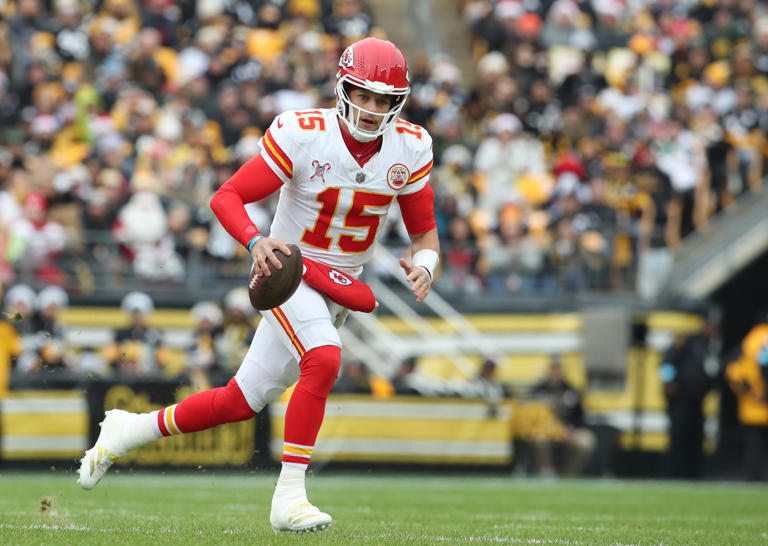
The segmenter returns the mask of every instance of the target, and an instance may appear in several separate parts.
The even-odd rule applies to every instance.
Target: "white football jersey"
[[[428,181],[433,163],[431,136],[421,127],[399,119],[394,127],[384,133],[381,149],[361,168],[344,143],[335,108],[318,110],[284,112],[275,119],[261,141],[262,157],[283,182],[275,215],[271,227],[270,236],[298,244],[304,256],[355,275],[359,275],[363,265],[371,259],[380,226],[384,224],[391,204],[398,195],[420,191]]]

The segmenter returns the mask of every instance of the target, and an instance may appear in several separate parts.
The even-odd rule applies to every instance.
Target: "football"
[[[273,264],[269,262],[270,276],[257,275],[252,266],[248,284],[248,289],[251,305],[256,309],[261,311],[271,309],[279,306],[289,299],[297,289],[301,281],[303,273],[303,262],[301,252],[298,246],[294,244],[288,244],[292,254],[287,255],[276,248],[274,252],[282,264],[282,269],[276,269]]]

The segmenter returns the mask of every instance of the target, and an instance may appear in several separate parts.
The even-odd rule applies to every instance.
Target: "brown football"
[[[288,256],[276,248],[274,252],[284,267],[278,270],[269,262],[270,276],[257,276],[252,267],[248,283],[248,289],[251,305],[258,310],[268,310],[280,306],[292,296],[300,284],[303,273],[303,264],[301,252],[298,246],[294,244],[288,244],[292,254]]]

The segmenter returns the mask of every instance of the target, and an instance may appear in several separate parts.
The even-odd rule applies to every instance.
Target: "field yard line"
[[[96,532],[113,534],[122,530],[112,528],[106,528],[92,527],[84,525],[47,523],[26,524],[20,525],[4,523],[0,523],[0,529],[23,531],[41,530],[62,531]],[[133,532],[142,532],[149,535],[160,534],[179,534],[178,529],[167,528],[146,529],[134,526],[131,530]],[[237,530],[228,528],[221,531],[221,533],[230,535],[249,534],[248,530]],[[198,530],[197,534],[205,534],[204,530]]]
[[[61,530],[82,531],[86,532],[91,531],[97,531],[110,533],[116,531],[113,529],[100,529],[88,527],[89,526],[70,524],[63,525],[57,524],[30,524],[26,525],[4,524],[0,524],[0,529],[19,530]]]
[[[413,540],[426,540],[452,543],[458,541],[485,543],[531,544],[550,544],[573,545],[585,544],[584,542],[561,539],[546,539],[503,537],[488,535],[455,536],[431,535],[424,534],[422,535],[407,535],[407,538]],[[390,534],[370,535],[364,535],[350,534],[345,536],[369,540],[402,538]]]
[[[463,537],[459,539],[471,542],[478,542],[522,544],[561,544],[565,545],[578,544],[584,544],[580,541],[573,541],[562,539],[528,539],[508,537],[502,537],[486,535],[474,536]],[[453,542],[457,540],[457,537],[449,537],[437,535],[423,535],[414,538],[444,542]]]

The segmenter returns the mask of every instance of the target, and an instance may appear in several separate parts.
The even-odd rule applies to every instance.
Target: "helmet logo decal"
[[[339,61],[339,67],[350,68],[354,65],[354,56],[353,47],[349,45],[343,53]]]
[[[310,177],[310,181],[318,177],[321,179],[323,184],[326,182],[324,176],[326,171],[330,170],[331,166],[327,161],[325,164],[321,164],[318,160],[313,160],[312,165],[314,172]]]
[[[405,165],[399,163],[391,166],[387,173],[387,181],[390,187],[395,190],[399,190],[406,185],[410,177],[410,173],[408,169]]]

